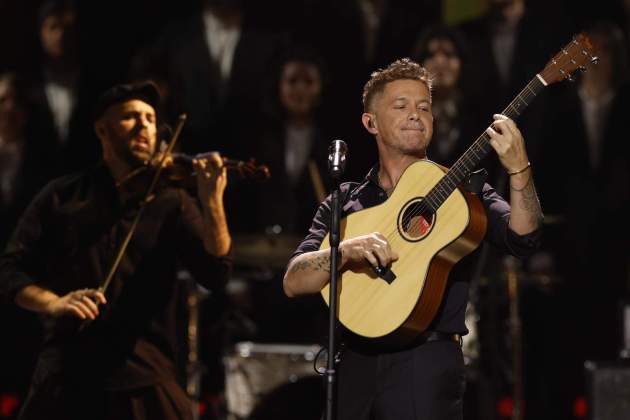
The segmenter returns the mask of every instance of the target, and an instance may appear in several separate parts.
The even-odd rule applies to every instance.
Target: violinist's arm
[[[28,310],[49,315],[55,317],[59,317],[65,315],[69,315],[84,319],[89,319],[94,320],[99,314],[98,305],[107,303],[103,293],[95,289],[83,289],[70,292],[63,296],[60,296],[53,292],[35,284],[29,284],[16,293],[15,302],[18,306]]]
[[[227,173],[220,156],[216,153],[205,159],[195,159],[192,163],[197,174],[198,196],[202,204],[203,217],[204,221],[204,246],[207,252],[213,255],[221,257],[227,255],[231,246],[231,237],[228,229],[223,200],[223,196],[227,183]]]

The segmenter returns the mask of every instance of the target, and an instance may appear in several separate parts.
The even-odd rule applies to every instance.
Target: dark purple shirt
[[[488,224],[485,240],[505,252],[520,258],[528,257],[540,246],[541,236],[541,228],[525,235],[518,235],[508,227],[510,212],[510,206],[491,186],[486,183],[479,194],[487,214]],[[466,334],[465,316],[471,272],[462,272],[461,268],[469,268],[465,258],[454,267],[450,274],[442,304],[430,328],[432,330],[450,333]],[[381,204],[388,198],[386,192],[378,184],[378,165],[371,169],[362,183],[345,183],[341,185],[342,209],[342,217],[354,212]],[[292,258],[304,253],[318,250],[323,239],[328,232],[331,214],[330,201],[330,195],[319,207],[308,234],[298,247]]]

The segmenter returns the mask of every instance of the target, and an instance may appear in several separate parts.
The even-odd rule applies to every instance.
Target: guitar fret
[[[459,176],[457,177],[463,178],[464,174],[464,172],[461,172],[461,165],[459,165],[453,168],[455,170],[455,174]]]
[[[435,188],[436,188],[436,193],[438,193],[438,196],[442,203],[446,198],[445,193],[442,189],[440,185],[441,184],[437,184]]]
[[[474,165],[474,162],[470,160],[469,156],[466,154],[465,154],[461,157],[465,160],[463,161],[468,161],[471,165],[471,167],[473,163]]]
[[[430,207],[429,210],[434,213],[437,209],[440,206],[437,206],[431,194],[428,194],[424,199],[423,203],[424,202],[428,203],[429,207]]]
[[[531,83],[530,81],[530,84],[527,85],[526,88],[527,89],[531,92],[534,97],[538,94],[532,90],[530,86]]]
[[[443,179],[443,180],[449,187],[449,189],[453,188],[454,190],[455,185],[453,181],[450,178],[447,173],[446,177],[445,175]]]

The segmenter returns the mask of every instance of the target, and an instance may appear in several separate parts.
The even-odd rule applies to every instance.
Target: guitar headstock
[[[543,70],[539,75],[544,81],[546,86],[566,79],[572,80],[572,75],[574,71],[578,69],[586,72],[586,65],[591,63],[597,64],[598,58],[594,56],[594,49],[590,39],[586,34],[580,33],[549,61]]]

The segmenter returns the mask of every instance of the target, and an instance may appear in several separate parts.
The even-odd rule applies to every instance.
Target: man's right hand
[[[98,305],[107,303],[103,293],[95,289],[80,289],[69,293],[65,295],[52,300],[47,304],[45,312],[53,317],[70,316],[74,316],[83,319],[95,320],[99,313]]]
[[[339,246],[341,253],[341,268],[350,268],[359,264],[364,264],[366,259],[374,268],[389,266],[391,262],[398,260],[398,255],[391,248],[387,238],[378,232],[369,234],[342,241]]]

